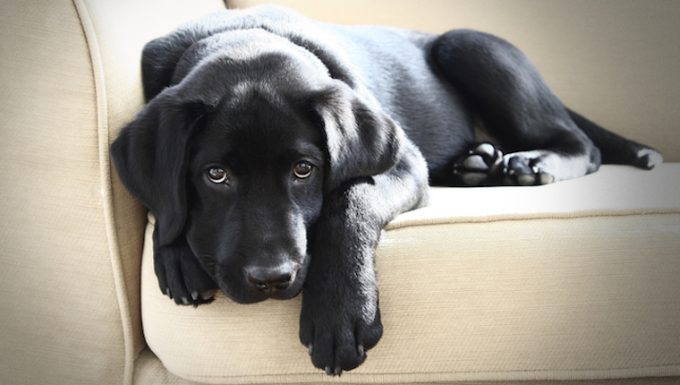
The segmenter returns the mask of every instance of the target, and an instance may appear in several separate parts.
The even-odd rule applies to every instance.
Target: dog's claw
[[[187,297],[183,297],[182,296],[181,301],[184,305],[189,305],[189,299],[188,301]]]
[[[199,295],[197,291],[193,291],[191,292],[191,296],[193,300],[193,301],[197,301],[199,297]]]
[[[360,343],[357,347],[357,351],[359,355],[360,356],[364,356],[365,352],[365,349],[363,345],[361,344]]]
[[[165,291],[165,295],[167,295],[171,300],[173,297],[172,295],[169,287],[166,287]]]
[[[325,374],[329,376],[335,377],[336,376],[341,376],[342,372],[342,368],[339,366],[338,366],[333,369],[332,370],[330,366],[326,366],[325,369]]]
[[[311,344],[308,344],[308,352],[311,357],[313,353],[313,344],[309,343]]]

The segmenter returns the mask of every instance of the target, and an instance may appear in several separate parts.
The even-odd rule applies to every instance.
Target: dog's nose
[[[282,291],[288,288],[293,280],[294,280],[296,271],[288,264],[272,267],[247,267],[245,270],[246,279],[249,284],[259,290],[268,294],[272,294],[278,291]]]

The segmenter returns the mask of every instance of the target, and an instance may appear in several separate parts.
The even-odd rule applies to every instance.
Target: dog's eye
[[[296,178],[301,179],[306,179],[310,177],[313,171],[314,167],[311,163],[304,161],[300,161],[295,164],[295,165],[293,169],[293,173]]]
[[[228,178],[228,174],[226,170],[222,168],[218,167],[212,167],[207,170],[207,174],[208,178],[212,183],[219,184],[226,182]]]

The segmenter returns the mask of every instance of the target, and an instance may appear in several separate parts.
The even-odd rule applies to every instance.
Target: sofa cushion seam
[[[589,379],[624,378],[635,378],[641,376],[627,376],[611,377],[612,372],[621,372],[636,371],[643,374],[650,370],[661,369],[671,370],[672,373],[657,376],[657,377],[670,376],[676,376],[680,375],[680,362],[664,365],[657,365],[626,367],[608,368],[594,369],[596,368],[546,370],[540,369],[533,370],[529,369],[489,371],[482,370],[476,371],[455,371],[417,372],[413,371],[405,373],[400,372],[396,373],[351,373],[351,376],[357,379],[384,376],[395,376],[414,375],[418,376],[427,375],[486,375],[516,373],[521,373],[525,374],[534,373],[554,374],[563,373],[591,373],[591,377],[598,377]],[[283,376],[316,377],[315,373],[287,373],[285,374],[268,374],[246,375],[227,376],[221,375],[216,376],[210,375],[192,375],[188,377],[182,377],[189,379],[218,379],[267,378],[280,378]],[[548,376],[546,377],[527,377],[523,379],[519,378],[514,380],[549,379],[562,376]],[[603,376],[592,375],[592,373],[599,373]],[[647,374],[643,376],[655,377]],[[474,379],[475,382],[480,379]]]
[[[585,219],[596,218],[642,216],[653,215],[675,215],[680,214],[680,208],[669,208],[667,209],[633,210],[611,211],[612,212],[587,211],[572,213],[539,213],[519,216],[515,214],[497,215],[491,215],[476,217],[471,216],[463,217],[449,217],[430,220],[426,218],[420,219],[408,219],[401,222],[390,222],[384,230],[389,231],[399,230],[414,227],[466,224],[501,222],[514,222],[551,219],[556,220]]]

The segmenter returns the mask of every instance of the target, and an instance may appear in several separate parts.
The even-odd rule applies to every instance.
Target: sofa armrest
[[[220,0],[183,1],[179,0],[124,1],[88,0],[9,0],[0,3],[1,52],[0,56],[2,140],[0,144],[0,177],[2,184],[0,243],[0,325],[0,371],[3,383],[51,383],[88,384],[131,383],[133,359],[144,346],[139,313],[139,271],[146,212],[124,191],[111,168],[108,148],[121,126],[132,119],[143,103],[140,69],[140,53],[145,42],[174,28],[177,24],[224,6]]]

